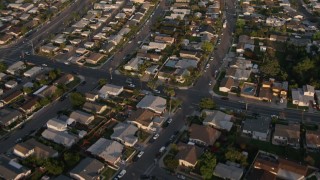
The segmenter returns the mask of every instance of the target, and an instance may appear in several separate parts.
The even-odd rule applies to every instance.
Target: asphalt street
[[[154,162],[155,155],[159,150],[169,139],[172,134],[177,130],[181,129],[186,123],[186,116],[196,110],[195,104],[198,104],[203,97],[211,97],[209,92],[212,88],[208,83],[213,79],[212,74],[220,68],[223,59],[227,53],[232,42],[232,33],[234,29],[235,19],[231,14],[235,11],[234,0],[226,0],[226,4],[228,8],[228,12],[226,16],[227,22],[227,28],[223,29],[223,33],[221,43],[214,52],[214,61],[209,61],[210,67],[197,81],[194,86],[186,90],[176,90],[177,97],[183,100],[182,109],[177,112],[173,117],[173,122],[160,133],[160,137],[153,143],[146,147],[145,152],[141,159],[127,167],[127,174],[122,178],[127,180],[139,179],[140,175],[145,174],[160,176],[164,179],[173,179],[173,176],[161,173],[158,166]],[[50,67],[58,68],[65,72],[78,73],[86,78],[87,83],[83,86],[76,88],[82,92],[88,91],[95,87],[100,78],[105,78],[111,83],[119,85],[125,85],[126,76],[113,73],[111,82],[109,71],[110,66],[114,68],[121,64],[124,56],[133,52],[137,47],[137,42],[143,40],[150,32],[150,25],[146,24],[133,40],[125,46],[121,52],[117,53],[112,61],[108,62],[100,69],[92,69],[71,64],[69,65],[42,57],[38,56],[25,56],[26,60],[40,66],[45,63]],[[54,117],[58,111],[69,108],[70,104],[67,100],[54,102],[49,109],[42,112],[37,113],[26,125],[23,129],[18,129],[12,133],[8,139],[2,140],[0,142],[1,147],[0,152],[5,152],[12,147],[17,139],[22,138],[33,130],[39,129],[46,123],[48,119]],[[248,104],[248,111],[269,115],[283,112],[288,120],[297,121],[310,121],[319,122],[320,118],[319,114],[305,112],[298,110],[286,109],[282,110],[262,105],[254,105]],[[235,109],[242,109],[245,105],[236,101],[228,100],[222,100],[216,97],[213,97],[216,102],[219,106]],[[152,22],[164,11],[164,5],[160,4],[152,18]],[[16,52],[8,57],[17,62],[20,52]],[[89,1],[83,0],[77,2],[85,5]],[[143,89],[148,89],[145,82],[141,83]],[[56,28],[47,27],[51,33]],[[134,83],[138,86],[139,80],[135,79]]]

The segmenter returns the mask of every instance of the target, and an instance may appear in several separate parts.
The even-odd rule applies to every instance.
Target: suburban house
[[[206,126],[196,124],[192,124],[189,128],[190,135],[189,137],[189,141],[199,145],[207,146],[212,145],[214,144],[216,140],[220,137],[221,134],[222,133],[217,130],[213,128]]]
[[[138,138],[135,135],[138,129],[136,126],[129,124],[119,122],[113,129],[113,133],[110,138],[113,140],[120,142],[126,146],[132,147],[138,142]]]
[[[299,180],[306,179],[307,173],[309,168],[305,165],[286,159],[277,156],[269,153],[262,152],[260,151],[257,155],[254,162],[252,167],[248,172],[245,178],[244,179],[252,180],[261,179],[292,179]]]
[[[46,125],[47,127],[47,128],[57,131],[63,131],[67,130],[67,122],[61,120],[56,118],[53,118],[49,120],[49,122],[48,120]]]
[[[191,59],[195,60],[200,61],[201,55],[198,51],[191,51],[181,50],[179,54],[181,58],[187,59]]]
[[[100,138],[100,139],[87,149],[87,151],[94,155],[95,155],[103,159],[108,163],[115,166],[120,160],[122,155],[122,151],[124,147],[123,145],[118,142],[111,140],[103,138]]]
[[[47,129],[43,131],[41,135],[42,135],[43,138],[50,140],[58,144],[60,144],[68,148],[72,146],[72,145],[76,143],[77,139],[77,137],[75,136],[62,131],[58,131],[50,129]]]
[[[142,64],[143,64],[144,61],[141,59],[137,57],[135,57],[133,58],[124,65],[124,69],[130,71],[137,71],[139,70],[139,66]]]
[[[153,112],[147,109],[138,109],[137,111],[133,111],[129,117],[128,117],[127,121],[128,123],[136,125],[137,127],[141,129],[150,130],[153,124],[153,120],[152,120],[155,116],[156,114]]]
[[[308,85],[304,85],[303,88],[293,89],[291,89],[292,93],[292,102],[294,105],[303,106],[309,106],[310,101],[313,102],[314,100],[315,88],[312,86]]]
[[[235,80],[242,80],[247,81],[250,76],[251,72],[251,70],[244,69],[234,68],[228,68],[226,72],[226,75],[224,76],[232,78]]]
[[[154,111],[156,113],[161,114],[165,111],[166,107],[166,99],[162,98],[162,97],[150,95],[146,95],[136,106],[137,108],[148,109]]]
[[[91,52],[89,56],[87,57],[86,58],[86,62],[92,64],[96,64],[100,62],[104,57],[105,59],[105,55],[98,53]]]
[[[26,72],[25,71],[23,75],[26,77],[32,77],[38,74],[42,71],[42,67],[34,66],[36,67],[33,67],[27,71]]]
[[[6,97],[1,100],[1,101],[4,105],[9,104],[13,102],[22,96],[23,96],[23,92],[20,90],[16,90],[18,91],[15,91],[10,94]]]
[[[84,158],[86,159],[81,160],[81,162],[75,167],[69,173],[72,178],[79,180],[89,180],[87,179],[94,180],[99,180],[101,171],[104,169],[104,164],[101,162],[95,159],[88,157]]]
[[[5,87],[11,89],[17,86],[18,85],[17,81],[11,80],[10,80],[5,83]]]
[[[218,163],[215,168],[213,172],[214,175],[221,178],[225,179],[236,180],[240,180],[243,175],[244,171],[244,169],[231,165],[224,164],[222,163]]]
[[[185,167],[194,168],[196,165],[198,161],[198,160],[202,154],[203,153],[203,149],[197,146],[181,143],[180,142],[177,146],[179,151],[175,157],[179,161],[179,165]]]
[[[52,85],[46,88],[42,91],[39,93],[37,94],[41,97],[51,97],[56,91],[58,89],[57,86]]]
[[[66,85],[67,84],[73,81],[74,80],[74,76],[71,74],[64,74],[63,76],[56,80],[53,84],[57,86],[57,85],[62,84]]]
[[[231,129],[233,125],[232,121],[231,123],[232,115],[229,115],[217,110],[206,110],[206,109],[202,111],[202,114],[205,115],[205,118],[203,122],[204,125],[208,126],[221,130],[225,130],[229,132]]]
[[[24,158],[28,157],[32,155],[38,158],[44,158],[56,157],[58,156],[58,152],[52,148],[41,143],[32,138],[26,141],[15,145],[13,149],[13,153],[18,156],[22,158]]]
[[[69,119],[70,119],[78,123],[87,125],[91,123],[94,119],[94,116],[91,114],[89,114],[85,112],[79,110],[75,110],[77,111],[74,111],[70,114]]]
[[[320,148],[320,130],[313,131],[309,130],[307,130],[306,133],[306,144],[307,148],[315,150],[319,150]]]
[[[267,88],[261,87],[259,93],[259,99],[263,101],[271,102],[273,97],[272,94],[272,92],[270,88]]]
[[[104,112],[107,108],[107,106],[105,105],[100,104],[92,102],[85,102],[85,103],[82,108],[84,110],[88,112],[94,113],[96,114],[100,114]]]
[[[230,92],[232,87],[234,87],[234,83],[235,83],[233,78],[229,77],[224,77],[220,83],[219,91],[224,92]]]
[[[0,157],[0,178],[8,180],[12,180],[25,179],[31,174],[31,170],[26,168],[20,164],[18,163],[16,159],[11,159],[3,154],[1,154]]]
[[[29,114],[36,110],[36,108],[37,108],[39,104],[38,103],[39,98],[38,97],[35,97],[31,98],[25,102],[20,106],[19,110],[26,114]]]
[[[288,125],[276,124],[275,129],[273,136],[273,139],[272,143],[278,145],[289,145],[295,147],[299,147],[300,145],[300,124],[290,124]]]
[[[93,102],[97,100],[99,96],[98,95],[98,94],[91,92],[86,92],[85,95],[86,101],[90,101]]]
[[[6,71],[7,72],[12,75],[14,75],[18,73],[20,71],[26,69],[26,66],[24,62],[20,61],[17,62],[8,67]]]
[[[268,137],[270,132],[270,128],[271,120],[269,117],[263,117],[256,119],[247,119],[245,120],[243,125],[242,132],[246,135],[250,136],[251,138],[260,140],[264,141],[268,141]]]
[[[122,86],[119,86],[111,84],[107,84],[103,86],[99,91],[99,95],[100,97],[105,99],[106,97],[107,99],[108,95],[117,96],[124,90]]]
[[[9,126],[16,121],[21,117],[22,117],[22,113],[17,110],[9,108],[2,108],[4,109],[0,109],[0,125],[3,127],[7,127]]]
[[[272,88],[273,95],[276,96],[281,97],[279,98],[285,99],[287,98],[288,86],[288,81],[282,81],[284,82],[279,83],[281,82],[273,82],[271,89]]]
[[[157,42],[162,43],[166,43],[168,45],[172,45],[174,43],[175,39],[175,38],[168,36],[157,35],[156,37],[155,35],[154,41]]]

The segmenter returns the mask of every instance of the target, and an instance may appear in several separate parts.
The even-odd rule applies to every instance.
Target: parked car
[[[168,125],[169,124],[172,122],[172,118],[169,118],[167,121]]]
[[[42,66],[47,67],[47,64],[42,64]]]
[[[153,91],[158,94],[160,94],[160,91],[156,89]]]
[[[126,174],[126,170],[122,170],[118,175],[117,177],[120,179],[121,178]]]
[[[153,137],[154,140],[158,139],[159,135],[160,134],[155,134]]]
[[[141,158],[144,153],[144,151],[140,151],[137,156],[139,158]]]
[[[135,86],[134,84],[129,84],[128,86],[132,88],[136,87]]]

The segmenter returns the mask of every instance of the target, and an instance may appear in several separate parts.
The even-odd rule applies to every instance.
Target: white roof
[[[213,174],[219,177],[221,177],[227,179],[236,180],[240,180],[243,174],[243,169],[233,166],[225,165],[227,164],[218,163],[215,169],[214,170]]]
[[[91,152],[91,153],[100,157],[104,159],[104,160],[112,163],[116,161],[121,157],[123,148],[123,145],[115,141],[109,140],[104,138],[100,138],[100,139],[87,149],[87,151]]]
[[[105,94],[114,95],[118,95],[123,91],[123,87],[121,86],[119,86],[111,84],[107,84],[105,85],[99,90],[99,94]]]
[[[57,129],[61,129],[66,128],[67,124],[67,123],[63,121],[56,118],[53,118],[48,121],[47,122],[47,127],[50,128],[50,126],[56,127]]]
[[[74,136],[65,132],[57,131],[49,129],[46,129],[46,130],[42,132],[42,137],[46,138],[46,139],[54,141],[56,143],[61,144],[67,147],[71,147],[76,141],[77,138]]]
[[[135,126],[130,124],[122,123],[120,122],[113,128],[114,132],[111,136],[112,139],[119,139],[130,144],[132,144],[137,141],[137,137],[135,136],[134,136],[136,132],[139,129]]]
[[[232,116],[224,113],[220,111],[212,110],[203,110],[203,111],[206,115],[206,117],[204,121],[202,122],[210,124],[214,126],[219,129],[223,129],[229,131],[230,131],[233,125],[233,123],[229,121],[231,121]]]
[[[161,97],[150,95],[146,95],[137,105],[136,107],[139,108],[148,109],[153,111],[157,113],[162,113],[166,108],[166,99],[165,99]]]
[[[24,76],[30,76],[34,75],[42,70],[42,69],[43,68],[39,67],[36,66],[32,68],[24,73]]]
[[[76,110],[78,111],[74,111],[70,114],[69,118],[74,120],[79,123],[85,124],[89,124],[94,120],[94,116],[91,114],[86,113],[82,111]]]

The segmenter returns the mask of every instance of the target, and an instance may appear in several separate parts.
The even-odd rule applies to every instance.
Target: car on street
[[[67,65],[71,64],[67,61],[65,62],[63,63]]]
[[[170,117],[167,121],[168,125],[169,124],[171,123],[173,119],[171,118]]]
[[[212,81],[210,81],[209,84],[210,87],[212,85]]]
[[[156,89],[153,91],[158,94],[160,94],[160,91]]]
[[[42,66],[47,67],[47,64],[42,64]]]
[[[144,153],[144,151],[140,151],[137,156],[139,158],[141,158]]]
[[[126,170],[122,170],[118,175],[117,177],[120,179],[121,178],[126,174]]]
[[[154,140],[158,139],[159,135],[160,134],[155,134],[153,137]]]
[[[131,41],[128,42],[129,44],[133,42]]]
[[[186,179],[185,176],[184,176],[180,174],[178,174],[177,177],[179,179],[184,179],[182,180]]]
[[[26,53],[25,51],[25,55],[29,55],[27,56],[31,55],[31,53],[27,51]]]
[[[210,64],[207,64],[206,67],[207,70],[210,66]]]
[[[22,138],[18,138],[15,142],[15,143],[19,143],[22,142]]]
[[[213,61],[214,59],[214,57],[212,57],[211,56],[210,61]]]

